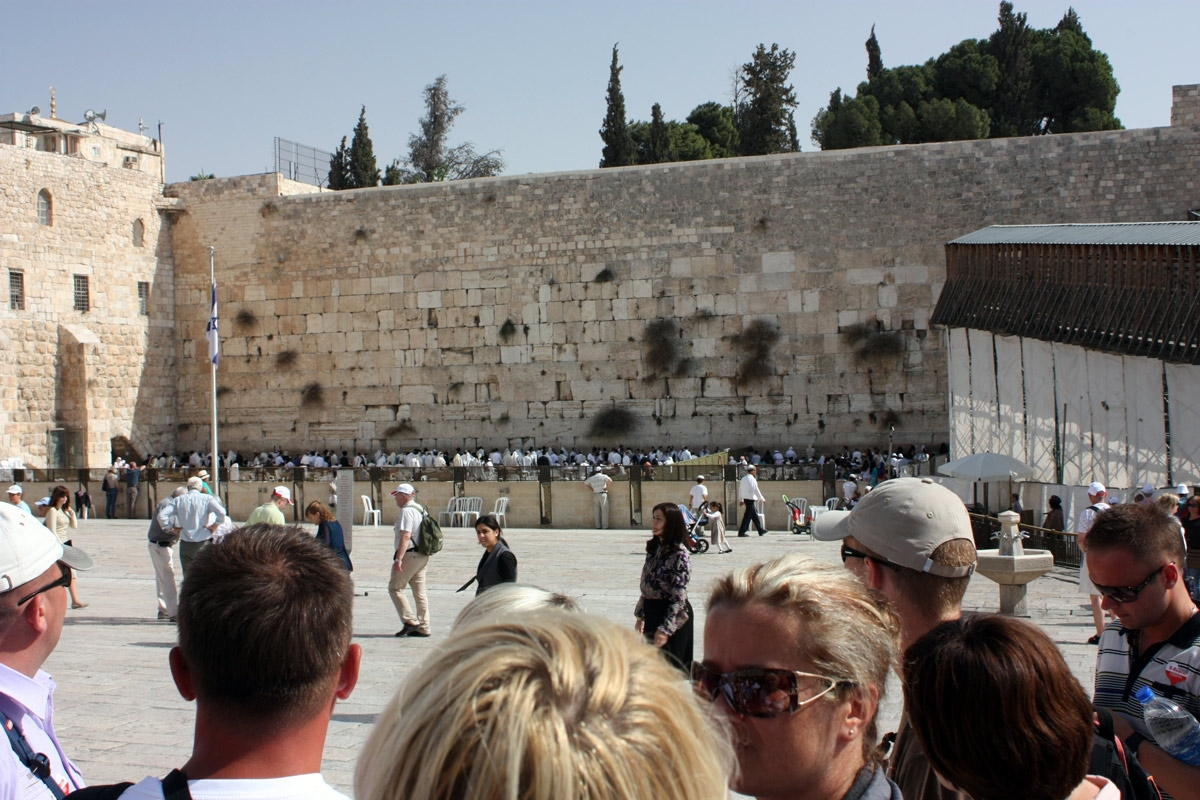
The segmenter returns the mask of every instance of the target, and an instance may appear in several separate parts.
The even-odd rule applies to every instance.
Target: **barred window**
[[[25,310],[25,305],[24,276],[22,271],[18,270],[9,270],[10,310]]]
[[[150,284],[147,282],[138,282],[137,287],[139,312],[142,316],[148,315],[148,310],[150,290]]]
[[[74,275],[74,309],[81,312],[86,312],[90,310],[89,278],[85,275]]]
[[[38,192],[37,201],[37,208],[38,222],[42,225],[48,226],[52,225],[53,219],[52,199],[48,191],[44,189]]]

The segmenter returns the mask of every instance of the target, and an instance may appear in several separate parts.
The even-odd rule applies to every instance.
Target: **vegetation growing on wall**
[[[603,439],[615,438],[632,435],[636,430],[639,423],[633,413],[626,409],[616,406],[612,406],[599,412],[593,417],[588,430],[588,436],[592,438]]]
[[[311,382],[304,387],[301,392],[301,408],[316,408],[324,406],[324,393],[322,388],[317,382]]]
[[[841,328],[841,332],[855,348],[855,356],[861,362],[899,357],[905,352],[904,336],[898,331],[887,331],[882,329],[882,322],[876,321],[858,323]]]
[[[258,322],[258,318],[252,310],[244,308],[238,311],[234,318],[234,325],[236,330],[243,331],[254,327]]]
[[[507,342],[512,339],[516,332],[516,327],[511,319],[506,319],[500,328],[499,335],[502,341]]]
[[[674,319],[666,318],[658,318],[647,323],[643,335],[643,361],[647,368],[647,377],[670,374],[677,368],[680,357],[679,350],[679,341],[680,327]]]
[[[387,438],[415,433],[415,429],[410,420],[404,419],[391,426],[384,431],[384,437]]]
[[[295,350],[287,349],[276,354],[275,359],[275,366],[282,369],[290,368],[296,364],[298,358],[298,354]]]
[[[734,376],[735,384],[741,387],[762,379],[773,373],[773,350],[780,337],[778,326],[775,321],[767,319],[755,319],[747,323],[741,333],[732,337],[733,344],[743,355]]]

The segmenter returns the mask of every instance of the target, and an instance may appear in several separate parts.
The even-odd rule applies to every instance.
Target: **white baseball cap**
[[[391,494],[394,495],[400,494],[411,495],[409,496],[415,495],[416,491],[412,485],[408,483],[400,483]]]
[[[852,511],[829,511],[814,520],[814,537],[823,541],[838,541],[850,536],[894,564],[914,570],[949,578],[969,576],[975,565],[953,567],[935,563],[929,556],[943,543],[957,539],[974,542],[970,519],[963,503],[953,492],[927,478],[899,478],[883,482],[861,500]]]
[[[11,591],[35,579],[46,571],[59,560],[76,569],[87,570],[93,567],[93,560],[81,549],[61,544],[53,532],[27,513],[8,504],[0,504],[0,593]]]
[[[1094,481],[1095,482],[1090,483],[1087,489],[1089,495],[1093,496],[1106,493],[1106,487],[1102,483]]]
[[[14,484],[9,487],[6,494],[15,494],[19,495],[23,494],[23,490],[20,485]]]
[[[1187,485],[1183,484],[1179,484],[1176,488],[1175,493],[1179,495],[1186,495],[1190,494],[1189,490]]]
[[[290,490],[284,486],[277,486],[273,491],[272,496],[281,498],[287,501],[288,505],[294,505]]]

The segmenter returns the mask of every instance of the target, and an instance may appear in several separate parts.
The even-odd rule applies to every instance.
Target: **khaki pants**
[[[428,604],[425,582],[426,568],[430,557],[411,551],[404,555],[401,571],[395,570],[393,565],[388,585],[388,591],[402,623],[419,629],[423,632],[429,632],[430,626]],[[416,607],[415,615],[404,593],[406,586],[411,588]]]
[[[608,496],[607,492],[598,492],[594,494],[594,505],[595,527],[598,529],[609,529],[609,521]]]

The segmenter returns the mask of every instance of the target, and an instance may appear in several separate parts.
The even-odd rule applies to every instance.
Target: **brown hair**
[[[659,541],[652,536],[647,543],[647,553],[661,546],[673,549],[682,545],[687,537],[687,527],[682,513],[677,504],[666,502],[654,506],[652,512],[662,512],[665,519],[664,529]]]
[[[1098,513],[1086,537],[1085,548],[1087,552],[1119,549],[1125,551],[1142,564],[1153,565],[1164,559],[1173,560],[1182,568],[1186,554],[1183,538],[1175,518],[1167,513],[1156,504],[1121,504]]]
[[[1086,777],[1093,745],[1093,715],[1091,703],[1054,643],[1035,625],[999,615],[977,615],[967,619],[943,623],[914,643],[907,651],[902,675],[906,713],[935,771],[976,800],[1003,800],[1017,796],[1034,800],[1063,800]]]
[[[58,485],[52,490],[50,506],[57,508],[58,500],[65,498],[70,499],[70,490],[64,485]]]
[[[306,518],[311,515],[317,515],[321,521],[330,522],[336,520],[336,516],[329,507],[316,499],[307,505],[304,513]]]
[[[334,553],[297,526],[257,524],[234,530],[219,543],[204,547],[189,567],[180,594],[178,617],[179,648],[193,678],[198,701],[212,704],[246,724],[278,725],[310,718],[329,703],[341,667],[346,658],[352,634],[353,589],[349,574]]]
[[[912,600],[918,600],[928,609],[930,614],[940,618],[949,613],[959,611],[970,580],[970,575],[955,578],[939,576],[895,565],[898,569],[892,570],[898,590],[903,596]],[[973,542],[967,539],[958,538],[947,541],[935,548],[929,557],[933,563],[953,567],[969,566],[976,563],[977,553]],[[882,563],[889,560],[859,542],[858,547],[875,561]]]

